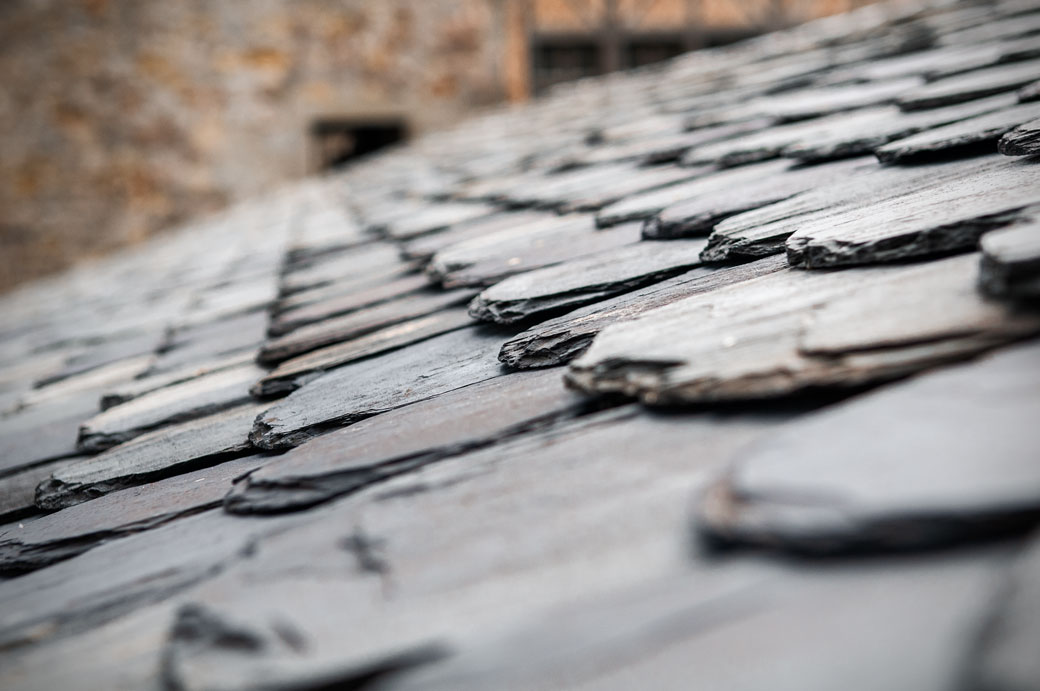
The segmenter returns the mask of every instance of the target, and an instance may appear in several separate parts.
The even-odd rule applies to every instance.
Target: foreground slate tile
[[[638,688],[650,679],[654,689],[665,691],[700,689],[808,691],[899,689],[938,691],[964,687],[962,675],[965,645],[987,605],[990,587],[1007,556],[1005,549],[959,554],[789,569],[776,574],[725,571],[632,588],[531,615],[512,629],[481,638],[455,655],[403,673],[380,688],[407,691],[476,691],[493,687],[545,691],[565,688],[610,691]]]
[[[910,90],[897,100],[903,110],[915,110],[933,108],[962,102],[1004,92],[1012,91],[1036,80],[1036,76],[1040,70],[1040,60],[1029,60],[1016,63],[1012,63],[966,73],[933,82]]]
[[[495,356],[502,335],[474,328],[465,328],[415,344],[403,349],[344,366],[307,383],[257,417],[250,439],[258,446],[269,449],[294,447],[323,431],[499,375],[501,370]]]
[[[880,267],[830,272],[781,271],[680,301],[603,330],[585,354],[570,364],[569,381],[585,392],[622,392],[654,405],[784,396],[811,387],[850,387],[906,375],[937,364],[968,358],[997,346],[1040,333],[1040,315],[1016,312],[1006,306],[982,298],[976,289],[978,255],[972,254],[912,266]],[[864,319],[863,314],[884,314],[884,319]]]
[[[461,246],[454,246],[436,254],[427,268],[427,272],[446,288],[489,286],[511,275],[573,260],[637,243],[641,237],[639,224],[629,224],[603,230],[596,229],[592,217],[583,217],[566,226],[525,233],[507,238],[492,236],[483,241],[470,241]]]
[[[1035,208],[1026,211],[1022,222],[1008,228],[988,233],[981,238],[980,245],[982,252],[979,277],[980,288],[986,293],[995,297],[1019,299],[1040,299],[1040,209]]]
[[[324,372],[354,361],[400,348],[470,325],[474,322],[465,309],[449,308],[438,312],[399,323],[332,346],[328,346],[282,362],[274,369],[262,377],[251,389],[252,395],[262,398],[287,394]]]
[[[981,624],[976,636],[976,645],[969,655],[967,688],[1007,691],[1026,691],[1040,687],[1040,664],[1033,652],[1036,641],[1040,639],[1040,541],[1034,537],[1016,558],[997,589],[993,609]]]
[[[124,442],[160,426],[210,414],[250,401],[249,388],[265,371],[250,362],[244,365],[212,373],[150,392],[123,404],[110,408],[87,420],[80,427],[78,445],[82,451],[98,452]]]
[[[152,431],[82,462],[62,468],[37,488],[36,503],[41,509],[52,510],[72,506],[111,492],[215,463],[233,454],[241,454],[250,448],[248,436],[252,421],[267,407],[250,403],[216,414]]]
[[[885,145],[874,151],[882,163],[902,163],[965,151],[969,153],[980,150],[993,151],[1002,136],[1019,126],[1040,116],[1040,104],[1023,104],[971,118],[933,129]]]
[[[1035,343],[996,353],[979,362],[926,374],[805,418],[769,439],[769,443],[741,456],[703,499],[698,510],[702,528],[711,539],[801,551],[827,553],[861,550],[906,550],[973,540],[985,535],[1019,531],[1040,522],[1040,470],[1034,460],[1040,437],[1031,421],[1040,416],[1040,345]]]
[[[1020,156],[1040,153],[1040,118],[1020,125],[1013,130],[1003,135],[998,143],[998,149],[1002,154],[1010,156]]]
[[[181,519],[148,531],[102,545],[65,561],[5,582],[0,592],[0,609],[6,613],[0,625],[0,650],[39,643],[58,636],[86,631],[135,610],[166,599],[217,574],[229,564],[246,557],[259,536],[284,529],[306,519],[295,516],[276,517],[265,521],[246,521],[215,509]]]
[[[262,465],[265,460],[259,456],[251,456],[204,469],[111,493],[92,501],[67,508],[41,517],[27,524],[0,531],[0,575],[8,576],[29,572],[74,556],[105,542],[154,528],[172,520],[218,506],[234,480]]]
[[[858,210],[828,218],[805,219],[785,243],[790,264],[818,268],[892,261],[974,248],[980,236],[988,230],[1002,227],[1022,217],[1023,207],[1040,203],[1040,161],[992,157],[982,161],[962,176],[945,178],[939,186],[907,191]]]
[[[320,348],[352,339],[391,325],[429,314],[448,307],[464,303],[472,297],[474,290],[443,291],[431,290],[405,296],[337,317],[301,327],[285,335],[267,341],[257,355],[258,362],[267,365],[274,365],[288,359]]]
[[[858,158],[846,161],[810,166],[796,167],[755,178],[714,185],[707,189],[694,191],[688,199],[668,207],[646,221],[643,230],[644,237],[658,239],[708,235],[719,221],[734,215],[784,200],[809,189],[844,179],[851,185],[862,170],[878,164],[871,158]],[[768,163],[734,168],[730,174],[759,166],[772,165]],[[727,177],[726,172],[708,178]]]
[[[634,245],[514,276],[485,290],[470,303],[470,314],[477,320],[507,324],[567,307],[576,307],[664,279],[700,263],[699,254],[706,244],[700,240],[678,240],[666,242],[643,241]]]
[[[308,441],[288,452],[269,467],[252,474],[229,494],[225,506],[234,513],[273,513],[310,507],[364,486],[448,456],[562,419],[587,410],[587,400],[563,387],[559,372],[515,373],[477,383],[372,417]]]
[[[499,359],[508,366],[522,369],[554,366],[564,364],[584,352],[598,332],[611,324],[631,319],[651,310],[688,297],[787,268],[786,258],[778,255],[745,264],[717,269],[697,268],[668,280],[600,302],[594,303],[533,326],[504,343],[499,353]]]
[[[787,416],[704,416],[698,419],[645,415],[632,406],[565,422],[400,475],[337,502],[295,516],[311,517],[304,526],[258,542],[252,559],[237,564],[190,595],[167,644],[167,677],[186,688],[209,688],[217,679],[226,680],[225,688],[247,689],[263,680],[281,688],[356,678],[377,663],[424,650],[461,650],[487,633],[562,603],[667,575],[695,579],[683,525],[690,494],[729,454],[775,429]],[[238,646],[224,638],[205,633],[234,630],[258,645]],[[179,623],[201,622],[202,626],[181,631]]]

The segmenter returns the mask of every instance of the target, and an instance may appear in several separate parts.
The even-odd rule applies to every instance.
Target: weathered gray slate
[[[269,340],[260,349],[257,358],[262,364],[276,364],[288,359],[323,347],[353,339],[385,327],[432,313],[451,306],[463,303],[472,297],[473,290],[442,291],[431,290],[408,295],[344,315],[299,328],[283,336]]]
[[[404,275],[370,287],[354,291],[332,298],[279,312],[272,320],[268,328],[268,335],[279,336],[290,332],[301,326],[337,316],[392,299],[417,291],[429,285],[428,279],[420,273]]]
[[[59,635],[85,631],[136,609],[165,599],[218,573],[224,567],[247,556],[250,547],[259,536],[301,522],[297,516],[278,517],[265,521],[244,521],[218,510],[210,510],[148,531],[106,544],[58,564],[6,582],[0,592],[0,608],[6,614],[0,625],[0,648],[44,641]]]
[[[591,691],[625,691],[650,681],[657,691],[700,689],[804,691],[903,689],[942,691],[961,687],[965,646],[988,603],[991,583],[999,574],[1007,551],[978,550],[963,554],[843,563],[815,569],[804,567],[775,573],[743,563],[719,565],[719,570],[654,581],[546,611],[534,611],[508,631],[480,637],[455,655],[403,673],[379,688],[406,691],[476,691],[493,688],[551,691],[563,688]]]
[[[165,425],[211,414],[250,401],[249,388],[266,371],[250,363],[202,376],[150,392],[123,404],[110,408],[84,421],[79,430],[78,447],[85,452],[98,452],[129,440],[143,433]]]
[[[347,365],[311,381],[271,407],[257,418],[250,439],[261,448],[292,448],[323,431],[499,375],[501,368],[495,357],[502,335],[467,327],[396,351]]]
[[[638,168],[622,176],[580,189],[569,195],[560,195],[549,205],[562,213],[596,211],[619,200],[631,195],[667,186],[697,177],[703,172],[699,169],[673,166],[654,166],[656,167]]]
[[[189,364],[179,368],[156,374],[149,374],[116,386],[106,387],[100,396],[100,409],[104,410],[129,401],[158,389],[182,383],[198,377],[248,364],[255,359],[255,350],[247,349],[240,352],[215,358],[209,361]]]
[[[698,178],[644,194],[634,196],[602,209],[596,216],[597,226],[606,227],[628,221],[643,220],[653,216],[666,208],[700,195],[709,195],[722,190],[766,177],[783,176],[790,166],[789,162],[779,161],[769,161],[763,163],[750,165],[722,171],[706,170]]]
[[[153,373],[165,373],[206,362],[228,355],[238,354],[247,349],[255,348],[263,341],[268,320],[267,313],[257,312],[187,329],[175,331],[164,345],[164,349],[153,368]]]
[[[1018,90],[1016,93],[1018,100],[1023,103],[1032,102],[1040,100],[1040,79]]]
[[[640,225],[635,223],[602,230],[595,229],[593,219],[589,215],[582,222],[550,231],[527,233],[498,241],[493,238],[476,246],[468,242],[464,248],[457,247],[449,248],[436,254],[426,270],[447,288],[489,286],[511,275],[569,261],[634,244],[641,240]]]
[[[484,236],[516,228],[556,220],[556,215],[548,212],[532,210],[519,210],[515,211],[505,211],[469,222],[455,225],[448,229],[438,233],[418,237],[401,244],[402,257],[426,261],[441,250],[457,243]]]
[[[723,219],[757,208],[778,202],[810,189],[840,181],[852,185],[862,170],[878,165],[873,158],[856,158],[849,160],[810,166],[793,167],[770,174],[735,180],[728,183],[711,185],[704,191],[694,191],[688,199],[666,208],[646,221],[642,231],[645,237],[654,239],[705,236]],[[737,172],[772,162],[732,169]],[[725,178],[727,173],[720,173],[709,178]]]
[[[996,297],[1022,299],[1040,299],[1040,209],[1034,207],[1025,211],[1023,221],[1008,228],[995,231],[982,236],[980,243],[982,254],[979,271],[980,287],[985,293]]]
[[[282,289],[284,293],[291,293],[339,281],[344,279],[358,281],[384,278],[405,267],[395,246],[385,242],[364,245],[335,253],[331,256],[318,258],[308,266],[289,273],[282,278]]]
[[[847,215],[825,219],[805,219],[798,230],[787,239],[786,244],[789,263],[810,268],[819,268],[892,261],[974,248],[983,232],[1006,225],[1020,217],[1025,206],[1040,203],[1040,164],[1036,161],[993,157],[981,162],[962,176],[945,178],[939,185],[894,196],[864,208],[858,215],[854,210]]]
[[[225,507],[234,513],[270,513],[306,508],[383,479],[477,446],[490,444],[521,431],[529,430],[584,411],[588,400],[564,388],[559,372],[516,373],[480,382],[363,420],[350,426],[313,439],[289,451],[269,467],[252,474],[229,494]]]
[[[1040,117],[1040,104],[1023,104],[1017,106],[974,117],[941,127],[924,131],[910,137],[894,141],[879,148],[875,152],[879,160],[885,163],[895,163],[910,162],[939,155],[982,150],[993,151],[1001,137],[1022,124]]]
[[[599,331],[611,324],[635,318],[644,313],[678,300],[780,270],[788,266],[786,258],[776,255],[749,263],[716,269],[698,268],[665,281],[600,302],[586,306],[533,326],[504,343],[499,353],[499,359],[508,366],[521,369],[556,366],[569,362],[585,350]]]
[[[1040,332],[1040,315],[1016,312],[1006,306],[981,298],[976,288],[978,255],[970,254],[920,265],[850,269],[838,272],[781,271],[679,301],[602,330],[586,353],[569,365],[568,381],[587,393],[623,392],[655,405],[782,396],[811,387],[846,387],[898,377],[938,364],[968,358],[986,350]],[[881,315],[885,318],[864,319],[863,314]]]
[[[260,542],[253,559],[242,562],[186,599],[192,611],[203,615],[207,631],[234,630],[263,643],[244,650],[216,637],[170,637],[168,676],[188,688],[208,688],[219,676],[232,688],[252,688],[262,678],[282,688],[304,687],[318,678],[348,680],[377,661],[430,644],[462,649],[487,632],[579,596],[587,597],[662,574],[691,576],[689,549],[683,531],[690,494],[731,453],[767,433],[786,417],[704,416],[696,419],[643,415],[632,408],[585,417],[436,463],[368,488],[349,500],[312,510],[309,525]],[[306,646],[291,648],[276,632],[279,627],[297,633]],[[348,626],[337,613],[351,612]],[[316,567],[329,577],[314,577]],[[524,591],[524,598],[505,596]]]
[[[1004,155],[1013,156],[1031,155],[1040,153],[1040,118],[1020,125],[1003,135],[998,143],[998,151]]]
[[[891,105],[877,112],[885,114],[885,117],[866,117],[850,126],[830,128],[783,149],[782,156],[811,162],[836,159],[871,152],[892,141],[906,138],[919,132],[991,112],[1012,107],[1018,102],[1013,95],[1004,94],[945,107],[906,113]]]
[[[273,370],[261,378],[251,389],[253,395],[262,398],[287,394],[324,372],[360,359],[397,349],[475,323],[464,308],[450,308],[374,331],[346,342],[322,348],[282,362]]]
[[[634,245],[514,276],[483,291],[470,305],[470,315],[479,320],[507,324],[567,307],[576,307],[667,278],[700,263],[699,254],[705,244],[702,240],[678,240],[666,242],[643,241]]]
[[[0,475],[15,472],[39,463],[77,455],[76,440],[80,423],[98,412],[96,392],[87,391],[71,397],[48,402],[18,412],[0,420]]]
[[[248,404],[202,418],[152,431],[82,462],[60,469],[37,488],[36,505],[46,510],[62,509],[114,491],[194,469],[207,464],[211,465],[233,454],[241,454],[250,448],[248,436],[253,421],[267,406]]]
[[[1040,540],[1033,538],[1014,562],[994,595],[995,606],[979,628],[975,637],[976,645],[969,657],[968,688],[1009,691],[1026,691],[1040,687],[1040,665],[1034,653],[1036,641],[1040,639]]]
[[[35,491],[37,486],[54,472],[63,467],[81,460],[81,456],[34,465],[22,470],[0,477],[0,521],[13,520],[37,511],[35,504]]]
[[[388,223],[382,231],[393,240],[405,240],[429,233],[439,231],[454,225],[491,215],[497,210],[494,206],[485,204],[452,202],[430,204],[420,211]]]
[[[263,457],[251,456],[182,475],[111,493],[92,501],[67,508],[0,532],[0,575],[15,575],[35,570],[77,555],[102,543],[154,528],[172,520],[218,506],[237,478],[263,465]]]
[[[974,71],[940,80],[912,89],[898,99],[899,107],[906,111],[939,107],[971,100],[1004,92],[1009,92],[1035,81],[1040,69],[1040,60],[1028,60]]]
[[[108,387],[122,384],[143,373],[154,361],[154,355],[148,354],[117,361],[75,376],[69,377],[45,386],[33,388],[20,396],[17,408],[24,409],[49,404],[90,392],[94,394]]]
[[[740,457],[698,505],[703,529],[715,539],[802,551],[829,553],[859,550],[908,550],[973,540],[988,534],[1020,531],[1040,519],[1040,469],[1035,461],[1040,435],[1033,423],[1040,415],[1040,345],[1032,344],[999,352],[979,362],[927,374],[802,419],[770,438],[769,442]]]

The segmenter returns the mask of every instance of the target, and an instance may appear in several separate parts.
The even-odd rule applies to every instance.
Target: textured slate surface
[[[410,345],[429,338],[473,324],[473,320],[464,309],[454,308],[440,311],[396,324],[338,344],[319,349],[283,362],[260,379],[251,389],[252,393],[260,398],[291,392],[320,373],[360,359]]]
[[[978,255],[971,254],[917,266],[822,272],[782,271],[680,301],[643,315],[640,320],[615,325],[602,331],[585,354],[571,363],[568,376],[571,383],[588,392],[625,392],[653,405],[771,397],[811,387],[830,386],[847,387],[909,374],[929,366],[964,358],[1038,332],[1040,320],[1036,314],[1017,314],[1004,306],[983,300],[976,289]],[[884,318],[864,320],[862,314],[884,314]]]
[[[0,521],[7,520],[13,520],[35,512],[35,491],[37,486],[54,472],[81,459],[77,457],[43,463],[0,477]]]
[[[488,216],[495,208],[484,204],[443,203],[430,205],[421,211],[411,214],[387,224],[383,230],[390,237],[396,240],[404,240],[427,233],[438,231],[456,224]]]
[[[76,440],[80,423],[97,412],[97,395],[89,391],[66,399],[62,399],[26,409],[10,416],[0,419],[0,474],[14,472],[47,461],[77,455]]]
[[[877,149],[876,153],[880,161],[887,163],[904,162],[927,158],[963,149],[992,151],[996,148],[994,144],[1005,134],[1022,124],[1037,118],[1040,113],[1040,104],[1023,104],[1017,106],[978,116],[942,127],[924,131],[908,138],[892,142]]]
[[[404,242],[401,246],[402,255],[410,259],[427,260],[439,251],[454,244],[494,233],[541,222],[554,220],[556,215],[548,212],[531,210],[518,210],[520,211],[501,212],[466,223],[457,224],[441,232],[420,237]]]
[[[890,261],[974,248],[979,237],[988,230],[1006,225],[1020,217],[1023,207],[1040,202],[1040,165],[1037,161],[993,158],[991,163],[981,163],[968,175],[944,178],[941,185],[914,191],[909,190],[860,209],[859,219],[854,210],[843,216],[833,216],[826,220],[806,219],[785,243],[790,264],[814,268]]]
[[[338,317],[301,327],[285,335],[267,341],[258,353],[258,361],[264,364],[273,365],[293,357],[330,345],[343,342],[404,321],[429,314],[451,306],[463,303],[472,297],[474,292],[466,289],[449,292],[431,291],[403,297]]]
[[[102,391],[99,403],[102,411],[161,388],[182,383],[195,378],[247,364],[253,361],[255,355],[252,350],[245,350],[240,352],[206,361],[191,363],[179,368],[156,374],[148,374],[116,386],[107,387]]]
[[[1040,298],[1040,220],[1038,216],[1040,210],[1034,207],[1023,214],[1022,222],[983,236],[980,242],[982,257],[980,265],[980,286],[984,292],[994,296],[1014,298],[1033,299]]]
[[[1012,91],[1034,81],[1040,68],[1040,60],[1030,60],[970,72],[940,80],[917,88],[899,98],[899,106],[905,110],[914,110],[930,108],[967,101],[1003,92]]]
[[[987,357],[981,361],[920,376],[801,420],[770,439],[769,444],[741,456],[702,500],[699,510],[703,531],[720,540],[826,553],[863,549],[906,550],[974,539],[987,533],[1022,530],[1040,515],[1040,471],[1034,461],[1040,437],[1030,423],[1040,412],[1040,346],[1034,343]]]
[[[497,376],[501,369],[494,355],[502,336],[469,327],[433,338],[406,349],[382,355],[345,366],[311,381],[260,415],[250,436],[254,443],[261,448],[287,448],[298,445],[323,429],[351,422],[441,393]]]
[[[129,440],[145,432],[163,425],[186,420],[217,412],[249,401],[249,388],[265,371],[251,363],[204,375],[147,393],[130,401],[108,409],[83,422],[79,430],[78,446],[83,451],[97,452]]]
[[[611,324],[635,318],[644,313],[684,298],[777,271],[787,266],[786,258],[775,256],[742,265],[717,269],[698,268],[656,284],[583,307],[533,326],[504,343],[498,357],[506,365],[516,368],[549,367],[566,363],[583,352],[599,331]]]
[[[998,144],[998,149],[1003,155],[1016,156],[1030,155],[1040,153],[1040,118],[1020,125],[1002,136]]]
[[[270,513],[305,508],[372,483],[416,468],[439,459],[577,414],[587,407],[587,400],[561,386],[561,372],[516,373],[470,385],[360,421],[350,426],[313,439],[291,450],[267,468],[252,474],[228,496],[227,509],[236,513]],[[453,424],[445,425],[444,419],[451,419]]]
[[[575,307],[663,279],[699,264],[699,254],[705,243],[699,240],[679,240],[665,243],[646,242],[514,276],[483,291],[470,305],[470,314],[479,320],[507,324],[566,307]]]
[[[204,464],[212,464],[231,454],[240,454],[249,448],[248,434],[253,421],[266,407],[250,403],[230,410],[187,422],[165,427],[143,435],[82,462],[62,468],[38,487],[36,500],[39,507],[50,510],[71,506],[116,490],[187,471]]]
[[[0,530],[0,574],[9,575],[28,572],[74,556],[106,542],[150,529],[172,520],[218,506],[235,479],[263,464],[263,457],[252,456],[144,485],[121,490],[59,512],[43,516],[27,524]]]

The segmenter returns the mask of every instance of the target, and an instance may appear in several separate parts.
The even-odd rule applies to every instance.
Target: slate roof
[[[1040,688],[1040,223],[1040,6],[1034,0],[936,1],[881,3],[730,47],[688,54],[661,66],[565,85],[526,107],[494,110],[327,177],[313,179],[0,298],[0,687],[7,689],[630,689],[975,689],[1018,691]]]

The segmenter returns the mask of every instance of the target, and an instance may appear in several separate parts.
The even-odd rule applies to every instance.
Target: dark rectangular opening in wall
[[[323,119],[314,122],[311,127],[311,137],[315,154],[314,158],[318,170],[330,170],[343,166],[356,159],[403,140],[407,138],[407,128],[403,120],[393,119],[363,120],[365,119]]]
[[[633,36],[627,43],[625,53],[625,66],[631,68],[638,67],[670,59],[684,52],[685,48],[682,36],[676,35],[648,35],[644,36]]]
[[[602,62],[601,47],[593,36],[581,35],[561,35],[557,36],[535,36],[532,44],[533,90],[538,93],[555,84],[600,74]]]

